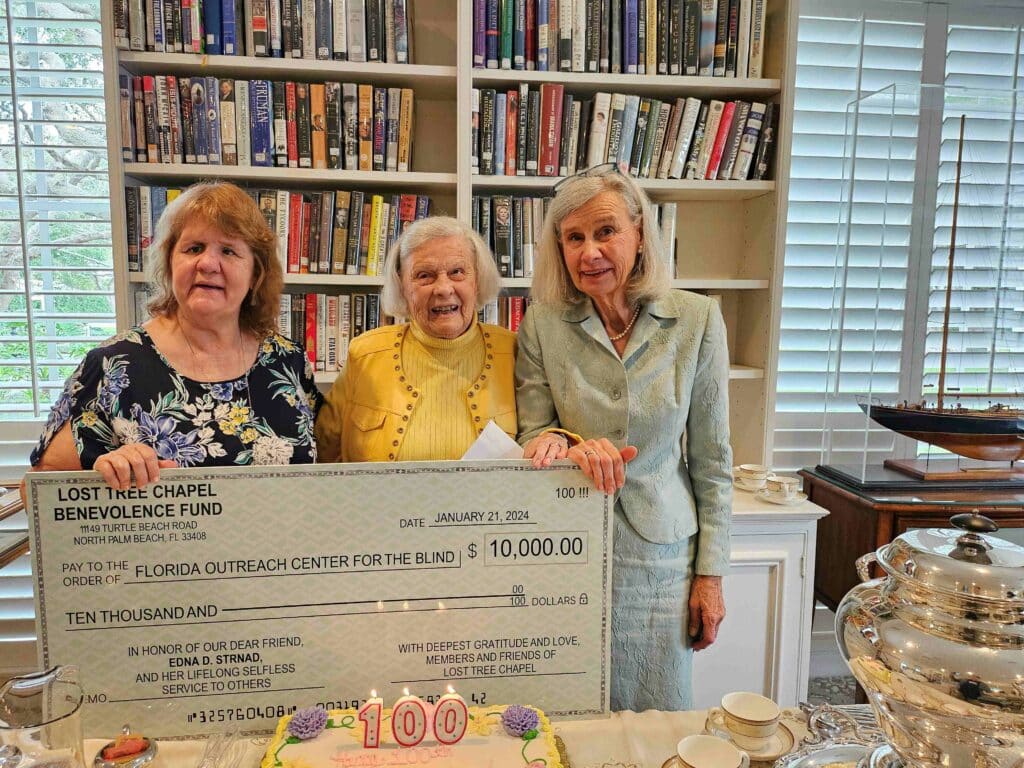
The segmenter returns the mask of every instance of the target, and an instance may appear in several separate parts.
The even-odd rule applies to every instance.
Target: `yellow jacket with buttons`
[[[315,429],[319,462],[395,461],[408,430],[408,423],[416,417],[416,408],[420,392],[409,384],[401,365],[401,349],[410,325],[381,326],[359,336],[351,342],[343,372],[339,374],[318,415]],[[476,380],[465,394],[465,415],[478,435],[490,419],[515,439],[517,426],[514,379],[516,334],[497,326],[480,324],[485,344],[484,366]]]

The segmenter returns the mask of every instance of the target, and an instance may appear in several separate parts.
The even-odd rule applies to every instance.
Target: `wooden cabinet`
[[[810,656],[816,526],[824,511],[809,502],[793,507],[780,507],[755,500],[751,495],[737,491],[734,505],[731,568],[723,583],[727,615],[715,645],[694,655],[693,679],[695,708],[716,707],[725,693],[738,690],[759,692],[784,706],[793,706],[806,697]]]
[[[996,522],[1002,530],[996,534],[1020,543],[1024,541],[1024,486],[1018,488],[934,489],[923,483],[901,489],[865,491],[832,478],[817,469],[807,469],[800,472],[809,499],[830,513],[819,525],[814,586],[815,596],[833,611],[851,587],[860,582],[854,569],[857,558],[882,546],[909,529],[933,527],[949,528],[951,515],[976,509]]]

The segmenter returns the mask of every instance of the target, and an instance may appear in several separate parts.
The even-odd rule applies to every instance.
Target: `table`
[[[628,712],[613,713],[608,719],[553,722],[555,733],[563,740],[572,768],[662,768],[663,763],[675,753],[676,743],[685,736],[703,731],[707,710],[669,712],[650,710],[642,713]],[[149,765],[153,768],[195,768],[203,752],[203,742],[198,741],[160,742],[158,758]],[[257,768],[270,737],[245,739],[245,755],[238,768]],[[794,732],[799,743],[807,734],[804,715],[795,707],[783,710],[783,718]],[[87,766],[104,742],[99,740],[86,740]],[[860,721],[869,713],[866,707],[844,707]]]
[[[833,611],[848,591],[860,581],[854,569],[857,558],[890,542],[898,535],[910,529],[926,527],[950,527],[949,516],[975,509],[994,520],[1004,531],[999,534],[1018,542],[1024,527],[1024,488],[976,487],[935,487],[936,483],[922,482],[889,483],[889,487],[860,488],[831,476],[825,467],[800,470],[809,500],[829,511],[829,515],[818,522],[814,595]]]

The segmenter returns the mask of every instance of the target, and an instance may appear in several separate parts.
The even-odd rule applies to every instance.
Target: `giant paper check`
[[[389,705],[406,689],[425,698],[441,695],[450,683],[470,704],[532,703],[555,715],[595,715],[607,710],[611,555],[610,498],[596,492],[577,469],[532,470],[526,462],[446,462],[162,471],[161,482],[141,490],[112,492],[92,473],[30,473],[29,499],[41,664],[79,664],[87,699],[83,725],[87,736],[113,736],[126,721],[137,731],[169,737],[212,732],[234,723],[244,731],[266,730],[296,706],[357,707],[375,688]]]

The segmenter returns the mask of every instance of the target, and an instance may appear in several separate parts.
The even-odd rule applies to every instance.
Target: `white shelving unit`
[[[524,71],[478,70],[472,68],[472,0],[414,0],[414,64],[404,65],[120,51],[114,47],[111,2],[103,0],[103,21],[112,225],[119,325],[126,326],[133,316],[132,292],[146,278],[128,271],[123,187],[125,183],[186,184],[199,179],[228,179],[242,184],[300,189],[345,189],[384,190],[431,195],[434,213],[448,213],[469,221],[473,195],[505,191],[513,194],[545,193],[557,178],[479,176],[470,174],[471,88],[510,88],[516,83],[560,82],[573,94],[589,95],[599,91],[633,93],[665,99],[686,96],[777,101],[780,113],[773,181],[755,182],[642,179],[641,184],[654,201],[678,201],[675,288],[720,294],[730,340],[730,377],[734,451],[737,462],[761,461],[770,454],[770,415],[774,405],[777,326],[787,196],[797,0],[767,0],[766,39],[763,80]],[[142,75],[168,74],[308,81],[336,80],[415,89],[413,173],[124,163],[121,158],[117,76],[120,72]],[[380,277],[309,274],[286,276],[286,289],[301,292],[322,289],[327,292],[374,290],[383,283]],[[506,279],[505,289],[519,293],[529,289],[529,279]],[[328,385],[335,373],[317,374],[317,382]]]

